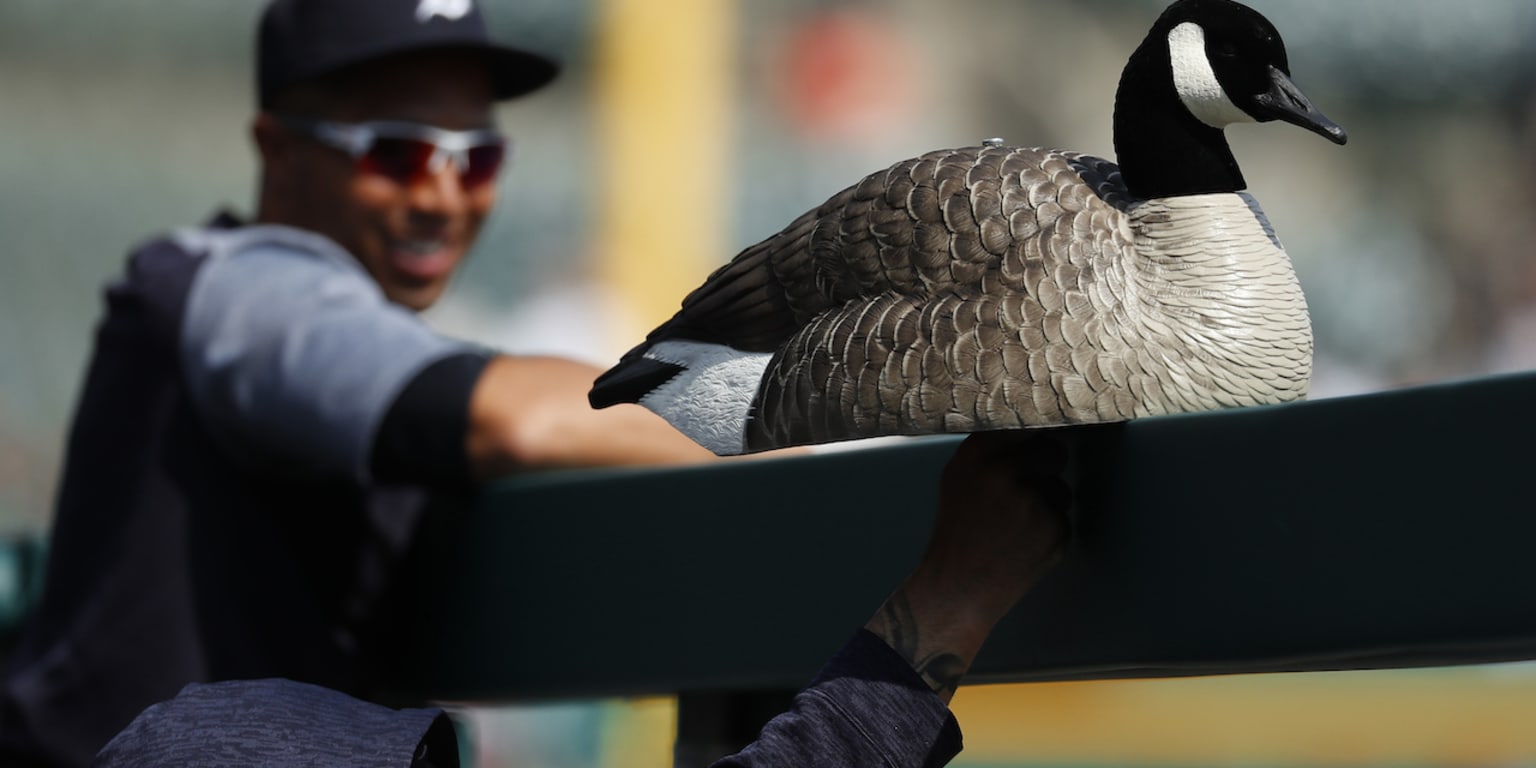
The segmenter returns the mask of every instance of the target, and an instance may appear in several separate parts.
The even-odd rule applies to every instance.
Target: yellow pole
[[[602,0],[599,7],[595,82],[603,168],[597,256],[602,280],[621,297],[620,314],[636,326],[617,330],[624,345],[639,342],[639,335],[671,316],[686,293],[700,283],[712,267],[725,259],[731,108],[734,72],[735,0],[670,0],[662,5],[648,0]]]
[[[733,83],[736,0],[604,0],[599,4],[595,82],[602,167],[597,252],[601,280],[618,295],[626,327],[611,329],[619,352],[640,341],[644,333],[674,314],[683,296],[729,255],[727,229]],[[631,702],[607,729],[601,765],[669,766],[676,714],[674,698]]]

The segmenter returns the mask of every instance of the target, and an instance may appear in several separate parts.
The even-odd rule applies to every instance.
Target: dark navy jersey
[[[465,434],[470,393],[490,354],[433,333],[410,311],[391,304],[357,262],[332,242],[313,234],[278,226],[243,226],[224,216],[211,227],[181,231],[138,249],[106,294],[106,309],[73,423],[56,507],[44,601],[11,659],[0,697],[0,756],[33,754],[59,765],[88,765],[94,753],[143,709],[194,682],[284,677],[367,697],[394,571],[411,542],[429,490],[466,486]]]

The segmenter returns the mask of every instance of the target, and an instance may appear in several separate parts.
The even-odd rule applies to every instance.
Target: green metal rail
[[[973,682],[1135,677],[1457,664],[1536,658],[1536,375],[1522,375],[1277,407],[1161,418],[1084,431],[1076,538],[1067,561],[1001,625],[974,667]],[[438,698],[488,700],[668,693],[786,691],[802,685],[916,562],[931,524],[937,477],[957,439],[941,438],[855,452],[667,471],[576,472],[513,478],[490,489],[470,509],[435,516],[412,599],[417,631],[405,637],[398,686]]]
[[[1001,624],[973,669],[970,682],[1142,677],[1464,664],[1536,658],[1536,373],[1335,400],[1144,420],[1118,426],[1069,430],[1077,451],[1075,533],[1068,559]],[[495,701],[656,694],[679,694],[678,766],[701,764],[748,739],[869,615],[916,561],[931,527],[939,471],[959,440],[949,436],[853,452],[662,471],[591,471],[529,475],[496,484],[471,503],[432,514],[404,599],[411,621],[401,635],[391,688],[404,695],[444,700]],[[43,554],[39,542],[21,539],[0,545],[0,644],[37,597]]]

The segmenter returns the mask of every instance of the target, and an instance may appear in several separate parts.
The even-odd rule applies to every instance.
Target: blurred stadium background
[[[568,68],[555,87],[502,109],[502,122],[518,143],[499,209],[465,274],[431,319],[441,329],[513,351],[558,352],[607,363],[664,316],[708,270],[868,172],[928,149],[976,143],[986,137],[1112,155],[1109,112],[1120,67],[1164,2],[1157,0],[781,0],[775,3],[722,0],[484,0],[501,35],[559,55]],[[1240,126],[1229,133],[1250,184],[1292,254],[1311,303],[1318,346],[1315,398],[1536,367],[1536,182],[1536,4],[1523,0],[1252,0],[1286,35],[1295,77],[1319,106],[1352,133],[1345,149],[1293,128]],[[0,532],[37,533],[46,528],[64,432],[99,309],[99,295],[131,244],[164,229],[196,223],[223,206],[249,213],[256,169],[245,131],[252,107],[251,42],[259,0],[5,0],[0,6],[0,325]],[[1536,668],[1508,665],[1468,669],[965,689],[956,700],[969,745],[961,766],[1536,766]],[[672,706],[658,699],[635,702],[562,702],[470,709],[484,766],[666,766]]]

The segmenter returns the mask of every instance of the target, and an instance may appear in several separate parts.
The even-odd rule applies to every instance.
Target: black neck
[[[1167,44],[1167,31],[1154,31],[1131,58],[1123,74],[1116,97],[1113,127],[1117,160],[1130,193],[1142,199],[1241,191],[1247,185],[1221,130],[1203,124],[1183,106],[1174,88]]]

